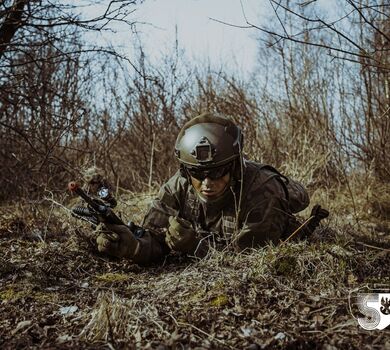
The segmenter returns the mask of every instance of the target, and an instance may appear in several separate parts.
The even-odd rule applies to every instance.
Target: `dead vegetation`
[[[191,348],[304,349],[312,348],[325,349],[347,348],[358,349],[389,349],[389,330],[378,332],[363,331],[357,324],[358,311],[350,308],[349,295],[363,286],[377,284],[389,284],[390,241],[384,229],[361,220],[359,225],[337,223],[338,218],[334,214],[329,227],[323,227],[308,241],[292,243],[239,254],[228,251],[212,251],[203,260],[195,260],[171,254],[160,266],[139,267],[126,260],[121,261],[100,256],[95,249],[93,235],[87,224],[79,224],[61,208],[53,207],[50,201],[39,204],[26,204],[18,209],[9,207],[0,224],[0,297],[1,301],[0,344],[2,349],[25,348],[89,348],[114,349],[131,348],[160,349]],[[122,194],[119,209],[125,218],[137,213],[136,220],[142,217],[149,195],[130,198],[128,194]],[[44,221],[34,221],[34,210],[45,212]]]
[[[373,0],[358,9],[354,1],[345,1],[339,8],[345,12],[335,23],[324,18],[320,26],[315,1],[278,3],[265,34],[261,27],[258,66],[249,79],[191,62],[183,53],[177,39],[171,52],[159,63],[152,65],[141,45],[129,66],[113,52],[95,52],[83,39],[78,25],[83,23],[70,6],[55,1],[48,7],[39,1],[4,1],[0,6],[1,31],[9,13],[24,17],[23,23],[14,22],[12,31],[0,50],[0,162],[3,166],[0,181],[0,348],[5,349],[23,348],[180,349],[200,348],[241,349],[390,349],[389,330],[367,332],[358,327],[356,310],[349,303],[349,295],[363,288],[379,284],[389,288],[390,236],[389,139],[389,7]],[[194,260],[171,254],[162,265],[142,268],[129,262],[109,259],[97,253],[93,235],[88,225],[75,221],[61,205],[72,205],[64,190],[68,181],[82,178],[83,168],[95,165],[103,169],[116,189],[122,215],[140,224],[152,191],[169,178],[177,169],[173,153],[173,145],[178,131],[186,120],[204,111],[222,114],[237,121],[245,135],[245,152],[248,158],[272,165],[307,186],[313,202],[330,209],[331,215],[323,228],[307,242],[296,242],[237,255],[227,251],[212,251],[204,260]],[[64,9],[72,26],[42,28],[36,25],[34,13],[48,14],[47,21],[64,17]],[[139,2],[133,1],[114,1],[118,6],[110,20],[125,20],[123,16]],[[22,12],[14,7],[15,3],[22,6]]]

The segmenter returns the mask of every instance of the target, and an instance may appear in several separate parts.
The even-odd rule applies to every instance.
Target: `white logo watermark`
[[[357,296],[357,305],[360,312],[365,317],[358,317],[358,322],[361,327],[366,330],[372,330],[377,329],[382,330],[390,325],[390,293],[359,293]]]

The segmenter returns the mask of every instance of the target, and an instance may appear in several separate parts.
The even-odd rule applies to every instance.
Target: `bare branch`
[[[212,20],[219,23],[229,26],[242,29],[256,29],[260,31],[283,40],[289,40],[297,43],[326,49],[342,53],[353,56],[369,59],[379,63],[375,58],[368,55],[355,52],[353,52],[335,47],[329,45],[306,41],[294,38],[295,37],[283,35],[274,31],[255,25],[248,21],[247,22],[247,26],[236,25],[226,22],[213,18],[209,18]]]
[[[324,26],[335,32],[336,34],[340,36],[346,40],[361,51],[361,52],[365,52],[367,51],[360,46],[353,40],[338,30],[334,27],[334,23],[329,24],[324,21],[323,20],[318,18],[316,19],[309,18],[298,13],[294,11],[289,8],[278,3],[277,4],[287,12],[291,14],[308,22],[315,22],[320,23]],[[275,3],[277,2],[274,0],[269,0]]]
[[[373,23],[373,21],[368,20],[363,13],[360,8],[357,7],[353,2],[354,1],[347,0],[348,3],[356,9],[356,10],[366,23],[370,25],[375,31],[379,33],[390,43],[390,38]]]

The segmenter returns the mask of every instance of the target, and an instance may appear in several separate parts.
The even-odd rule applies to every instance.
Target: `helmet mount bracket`
[[[195,145],[194,149],[191,151],[191,155],[198,160],[199,163],[204,163],[211,162],[215,156],[216,150],[215,148],[206,137],[202,137],[199,142]]]

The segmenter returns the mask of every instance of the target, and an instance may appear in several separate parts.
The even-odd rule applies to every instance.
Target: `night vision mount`
[[[195,158],[201,163],[205,162],[204,163],[212,161],[216,153],[216,149],[215,148],[206,137],[202,137],[199,142],[195,145],[194,149],[191,151],[191,155]]]

